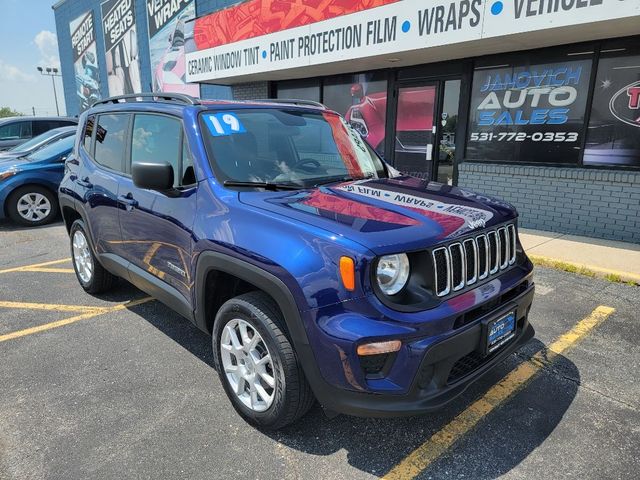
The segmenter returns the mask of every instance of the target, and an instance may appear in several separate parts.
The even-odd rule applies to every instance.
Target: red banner
[[[197,50],[201,50],[235,42],[267,34],[310,24],[344,15],[361,11],[396,2],[400,0],[250,0],[235,6],[230,7],[196,19],[194,29],[194,37]]]

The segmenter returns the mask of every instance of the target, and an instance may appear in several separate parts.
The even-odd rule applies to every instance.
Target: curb
[[[602,278],[614,282],[635,284],[636,286],[640,285],[640,274],[603,268],[595,266],[577,263],[549,257],[532,254],[527,254],[528,256],[535,265],[553,268],[574,273],[581,274],[587,276]]]

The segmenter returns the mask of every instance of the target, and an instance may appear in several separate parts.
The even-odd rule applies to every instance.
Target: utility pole
[[[62,75],[58,73],[58,68],[47,67],[45,68],[38,66],[37,69],[42,75],[50,76],[51,77],[54,94],[57,115],[60,116],[58,104],[56,87],[55,82],[55,76],[61,77]]]
[[[35,113],[35,107],[32,106],[32,113],[34,117],[36,116]]]

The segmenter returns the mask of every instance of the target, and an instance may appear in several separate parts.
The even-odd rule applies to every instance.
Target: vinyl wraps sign
[[[216,12],[196,20],[194,28],[195,49],[187,54],[187,81],[205,81],[279,70],[424,49],[506,35],[634,16],[640,17],[640,3],[636,0],[438,0],[427,2],[420,0],[376,0],[362,1],[328,0],[319,4],[301,4],[292,0],[273,2],[266,0],[250,0],[236,6]]]
[[[88,11],[70,22],[69,26],[73,51],[74,70],[76,82],[76,90],[79,102],[79,107],[80,113],[88,108],[96,101],[100,99],[100,89],[99,72],[97,60],[94,19],[93,11]]]
[[[149,46],[153,91],[182,93],[197,97],[199,96],[199,84],[186,84],[186,76],[185,49],[188,44],[193,44],[193,31],[194,23],[190,21],[195,18],[195,2],[191,0],[146,0],[146,7],[149,38]]]
[[[101,4],[102,22],[104,37],[109,95],[119,95],[140,92],[141,88],[135,10],[135,4],[133,0],[107,0]]]

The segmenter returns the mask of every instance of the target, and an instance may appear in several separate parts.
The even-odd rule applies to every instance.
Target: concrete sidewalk
[[[527,253],[533,261],[550,262],[560,262],[579,268],[585,268],[602,277],[619,278],[624,281],[632,281],[640,284],[640,245],[628,243],[597,239],[521,228],[519,229],[520,239]]]

